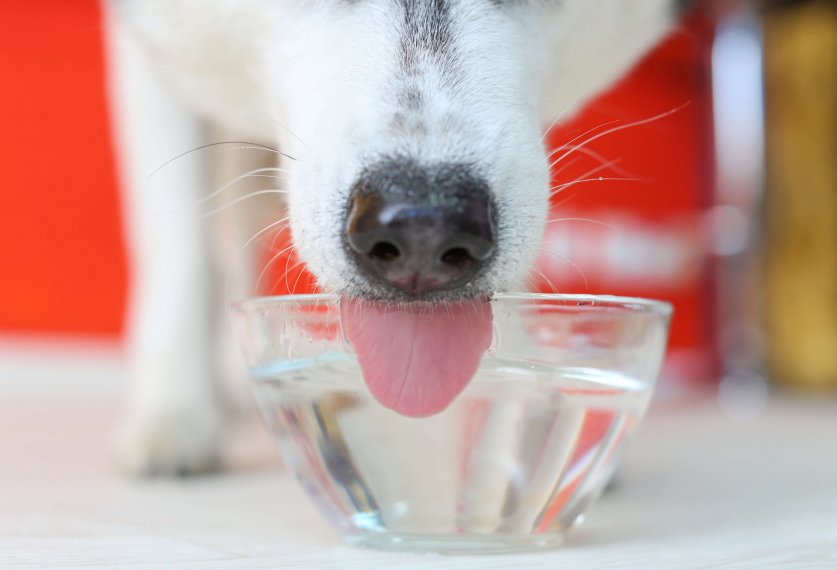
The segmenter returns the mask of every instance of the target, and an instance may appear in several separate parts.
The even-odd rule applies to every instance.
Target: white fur
[[[325,288],[362,296],[369,288],[343,253],[341,238],[348,190],[361,171],[378,158],[399,153],[420,163],[459,162],[473,163],[488,182],[498,208],[497,255],[490,270],[475,287],[484,292],[515,288],[535,257],[547,214],[549,173],[541,139],[542,129],[562,113],[569,113],[617,78],[671,26],[671,0],[515,0],[500,6],[486,0],[450,0],[451,29],[458,62],[453,83],[430,55],[420,55],[419,74],[405,78],[399,71],[401,2],[392,0],[113,0],[109,11],[117,130],[121,147],[136,276],[131,334],[136,376],[135,393],[123,451],[131,471],[191,471],[213,466],[217,457],[217,404],[210,378],[209,279],[202,226],[194,208],[205,185],[196,159],[173,176],[147,178],[165,160],[202,144],[197,115],[277,146],[294,160],[284,160],[293,235],[299,252]],[[407,88],[420,92],[424,105],[408,110],[398,96]]]

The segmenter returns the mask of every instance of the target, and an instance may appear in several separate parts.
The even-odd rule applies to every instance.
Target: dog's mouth
[[[480,362],[492,339],[492,309],[487,297],[439,303],[414,302],[397,304],[346,298],[341,305],[341,316],[346,336],[356,351],[365,381],[372,395],[385,407],[408,417],[425,417],[439,413],[446,409],[467,386],[475,374]]]

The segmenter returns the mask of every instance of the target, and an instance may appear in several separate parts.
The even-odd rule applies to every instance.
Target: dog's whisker
[[[284,231],[284,229],[288,227],[287,223],[290,219],[290,216],[287,216],[279,220],[273,222],[269,224],[257,232],[247,240],[240,250],[238,251],[238,255],[240,255],[257,239],[264,234],[268,232],[272,229],[282,224],[286,224],[280,231]]]
[[[564,185],[568,185],[579,181],[583,179],[589,179],[596,174],[600,172],[609,168],[620,161],[615,160],[608,163],[603,164],[596,167],[581,175],[577,178],[564,184]],[[550,189],[551,192],[562,185],[560,185]]]
[[[557,288],[551,280],[538,268],[534,265],[529,264],[529,268],[540,275],[550,287],[555,294],[561,294]]]
[[[270,244],[269,251],[275,250],[276,246],[276,243],[279,238],[285,231],[290,230],[290,223],[287,223],[276,232],[272,239]]]
[[[565,204],[574,198],[576,194],[569,193],[563,198],[556,202],[550,201],[550,208],[554,210],[559,209],[559,207]]]
[[[546,283],[553,290],[551,291],[557,295],[560,295],[561,293],[549,277],[546,276],[543,271],[542,271],[535,266],[530,264],[529,267],[531,275],[532,271],[538,274]],[[534,291],[538,288],[530,276],[529,278],[529,285]]]
[[[602,165],[608,164],[608,168],[619,175],[627,177],[636,177],[636,175],[618,166],[616,166],[622,162],[622,158],[618,159],[610,160],[594,150],[582,146],[574,145],[566,148],[574,152],[578,152],[587,156],[597,161]],[[578,159],[576,159],[566,164],[558,170],[553,172],[553,176],[558,174],[570,165],[575,163]],[[549,167],[552,169],[553,165]]]
[[[304,267],[299,271],[293,286],[289,292],[291,294],[296,294],[296,289],[302,276],[306,272]],[[304,261],[300,260],[291,267],[290,271],[292,271],[298,267],[304,266]]]
[[[269,172],[275,172],[279,169],[272,167],[268,167],[264,168],[258,168],[237,176],[213,192],[201,199],[198,203],[199,205],[207,202],[243,180],[258,174]]]
[[[173,162],[192,153],[211,148],[227,145],[243,145],[248,148],[252,148],[274,153],[275,154],[295,161],[295,158],[272,147],[247,141],[224,141],[220,142],[210,143],[199,146],[179,154],[166,161],[149,174],[149,178],[153,177],[161,170]]]
[[[290,291],[290,286],[288,280],[289,264],[295,248],[293,242],[289,247],[282,251],[288,251],[289,249],[292,251],[289,251],[286,259],[286,263],[284,271],[284,277],[285,281],[286,291]]]
[[[246,143],[242,143],[240,146],[236,146],[228,148],[221,148],[216,150],[216,152],[221,153],[234,151],[239,150],[261,150],[267,152],[271,152],[278,153],[278,151],[274,151],[271,147],[266,148],[260,145],[256,146],[253,144]],[[231,143],[216,143],[219,144],[239,144],[238,143]]]
[[[550,188],[551,198],[560,193],[567,188],[583,182],[605,181],[612,180],[626,180],[628,179],[605,178],[606,177],[588,178],[604,169],[612,168],[613,164],[618,163],[620,160],[614,160],[599,166],[591,170],[572,181]],[[553,204],[554,207],[565,202],[567,200],[563,200],[557,204]]]
[[[553,196],[557,195],[569,188],[579,184],[594,182],[619,181],[625,181],[638,182],[642,180],[635,178],[619,178],[598,177],[594,178],[581,179],[555,186],[549,189]]]
[[[250,245],[252,243],[260,236],[279,225],[284,224],[279,230],[278,233],[282,233],[288,226],[289,216],[271,223],[257,232],[240,248],[236,254],[236,257],[240,257]],[[230,285],[232,278],[231,274],[226,276],[224,287],[224,297],[225,306],[230,307],[231,301],[229,294]],[[256,290],[253,294],[257,294]]]
[[[633,128],[655,122],[679,112],[691,104],[688,102],[668,111],[659,114],[649,118],[636,121],[623,125],[611,128],[603,132],[596,134],[575,146],[579,147],[585,147],[591,143],[604,137],[624,130]],[[566,152],[559,157],[553,164],[558,163],[574,151],[571,150]]]
[[[286,178],[277,174],[249,174],[245,177],[252,178],[270,178],[282,180],[285,180]],[[274,169],[281,174],[288,172],[283,169]]]
[[[273,255],[269,261],[265,265],[261,271],[254,285],[254,294],[259,294],[259,290],[260,284],[264,277],[267,272],[274,263],[285,253],[292,249],[295,246],[292,244],[287,247]]]
[[[552,166],[549,167],[552,178],[556,177],[564,171],[579,162],[580,158],[574,158],[556,170],[552,171]]]
[[[573,262],[570,258],[566,257],[554,252],[540,249],[540,253],[551,256],[556,257],[567,263],[577,272],[584,282],[585,290],[589,290],[589,283],[587,278],[583,271],[579,268],[577,264]]]
[[[582,183],[612,181],[630,181],[641,182],[644,180],[636,177],[632,178],[600,177],[590,178],[590,176],[606,169],[613,169],[613,166],[622,160],[618,159],[603,164],[582,175],[578,178],[572,181],[555,186],[550,188],[551,198],[559,194],[568,188]],[[553,207],[564,203],[567,200],[563,200],[557,204],[553,204]]]
[[[287,191],[275,189],[268,189],[264,190],[252,192],[237,198],[203,215],[205,219],[236,205],[242,202],[261,195],[274,194],[287,194]]]
[[[268,172],[276,172],[282,174],[287,174],[289,171],[289,169],[280,167],[272,166],[274,167],[264,167],[253,170],[243,174],[242,176],[248,177],[246,176],[258,177],[253,173]]]
[[[273,116],[268,116],[268,119],[276,125],[281,128],[287,132],[304,146],[308,147],[308,145],[293,131],[290,128],[276,120]]]
[[[622,159],[616,159],[597,166],[578,177],[581,178],[585,178],[590,177],[600,172],[611,168],[619,163]]]
[[[567,105],[565,109],[559,113],[557,117],[552,121],[544,131],[541,138],[541,142],[544,142],[546,138],[549,134],[552,129],[565,117],[569,111],[577,106],[580,101],[579,98],[577,98]]]
[[[547,155],[547,159],[549,159],[565,150],[571,146],[584,146],[583,144],[577,145],[572,145],[578,140],[602,128],[618,123],[618,119],[617,120],[609,121],[589,129],[583,133],[575,137],[566,143],[555,149]],[[552,166],[561,161],[552,162]]]
[[[595,224],[605,226],[611,229],[619,231],[617,227],[602,221],[585,218],[559,218],[557,219],[548,220],[545,224],[549,224],[559,222],[583,222]]]
[[[304,272],[304,268],[298,272],[298,273],[297,277],[291,290],[289,293],[293,295],[297,294],[296,289]]]

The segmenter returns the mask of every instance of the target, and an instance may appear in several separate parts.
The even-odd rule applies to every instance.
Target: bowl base
[[[350,545],[379,550],[415,553],[430,553],[460,555],[500,554],[527,552],[554,548],[561,545],[564,535],[558,532],[528,536],[476,535],[463,534],[450,536],[426,534],[370,533],[345,535],[343,540]]]

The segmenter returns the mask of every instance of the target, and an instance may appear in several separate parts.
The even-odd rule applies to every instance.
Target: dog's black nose
[[[382,164],[364,174],[352,189],[346,227],[347,243],[356,256],[358,264],[367,275],[379,283],[396,288],[411,296],[421,296],[434,291],[451,290],[467,285],[477,274],[494,252],[495,241],[492,203],[487,184],[464,165],[422,167],[410,162],[394,161]]]

